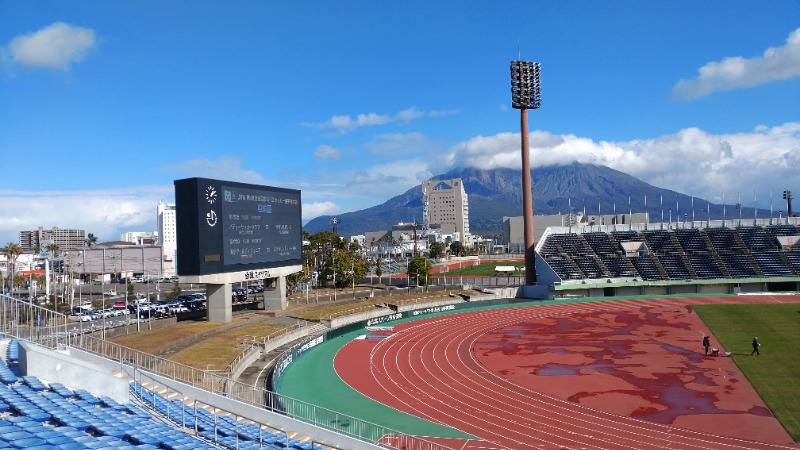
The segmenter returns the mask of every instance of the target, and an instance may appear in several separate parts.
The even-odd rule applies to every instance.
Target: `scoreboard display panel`
[[[301,192],[296,190],[201,178],[175,180],[177,248],[177,267],[179,275],[203,275],[264,269],[302,264]]]

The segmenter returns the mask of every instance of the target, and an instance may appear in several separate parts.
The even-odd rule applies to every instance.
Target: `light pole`
[[[526,284],[536,284],[535,256],[532,199],[532,187],[530,165],[528,135],[528,126],[527,109],[540,109],[541,103],[540,62],[511,61],[511,77],[512,107],[520,110],[522,175],[523,205],[523,218],[525,245]]]
[[[792,212],[792,202],[791,204],[793,197],[791,191],[787,190],[783,190],[783,199],[785,199],[787,203],[787,218],[788,218],[792,217],[793,213]],[[788,224],[788,219],[787,222]]]

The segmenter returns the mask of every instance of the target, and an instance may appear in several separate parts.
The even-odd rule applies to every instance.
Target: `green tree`
[[[84,242],[86,247],[93,248],[95,244],[96,245],[98,238],[92,233],[88,233],[87,237],[86,237]]]
[[[8,273],[11,275],[9,280],[11,283],[11,289],[15,286],[17,281],[14,275],[15,271],[16,259],[22,252],[21,247],[17,244],[12,242],[8,242],[6,246],[1,249],[0,250],[7,255],[7,265]]]
[[[308,240],[309,256],[309,261],[313,260],[316,264],[315,269],[318,273],[320,286],[325,286],[329,279],[333,282],[334,269],[333,265],[335,261],[335,253],[340,250],[347,250],[347,244],[335,234],[331,232],[323,231],[310,236]],[[336,273],[336,281],[339,285],[339,273]]]
[[[335,286],[339,288],[352,285],[355,281],[363,279],[367,272],[367,266],[359,256],[358,253],[353,252],[348,249],[337,249],[332,256],[331,267],[334,274],[335,272]]]
[[[432,263],[426,258],[415,258],[409,261],[407,274],[409,280],[409,284],[413,283],[423,286],[427,285],[431,278]]]
[[[382,270],[383,260],[379,255],[376,259],[375,264],[375,272],[374,270],[375,275],[379,278],[382,276],[383,272]]]
[[[50,243],[45,246],[45,250],[50,253],[53,257],[57,257],[59,253],[60,249],[58,245],[54,243]]]
[[[12,281],[13,283],[13,287],[20,288],[24,286],[26,281],[24,276],[20,274],[14,274]]]
[[[437,259],[442,257],[445,255],[446,247],[443,242],[434,242],[429,245],[429,258],[433,259]]]
[[[457,241],[450,243],[450,251],[452,255],[457,256],[465,256],[466,254],[466,250],[461,242]]]
[[[181,295],[182,291],[181,287],[180,287],[178,282],[173,283],[173,287],[169,292],[165,293],[165,299],[170,300],[170,299],[174,299]]]
[[[126,300],[129,302],[133,302],[135,299],[135,288],[133,283],[128,282],[126,285]]]
[[[6,246],[1,249],[0,250],[7,255],[7,263],[9,268],[12,269],[14,268],[16,259],[22,252],[22,248],[17,244],[12,242],[8,242]]]

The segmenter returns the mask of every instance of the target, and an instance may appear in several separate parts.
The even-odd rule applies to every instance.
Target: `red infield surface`
[[[465,449],[619,449],[644,448],[715,449],[758,449],[799,448],[776,420],[730,358],[706,356],[700,342],[708,331],[692,309],[692,304],[762,302],[800,302],[799,296],[761,296],[643,299],[564,304],[485,310],[437,317],[396,325],[394,335],[382,340],[356,340],[343,347],[334,360],[335,369],[346,383],[370,398],[413,415],[460,429],[483,441],[442,441],[448,445]],[[726,354],[712,334],[712,346]]]

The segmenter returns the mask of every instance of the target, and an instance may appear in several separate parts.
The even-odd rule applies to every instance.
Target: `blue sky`
[[[770,1],[768,5],[742,1],[514,1],[504,2],[446,1],[193,2],[0,1],[0,155],[3,179],[0,189],[0,243],[17,242],[19,231],[42,227],[81,228],[105,241],[118,239],[121,232],[155,230],[157,201],[173,201],[173,180],[195,176],[302,189],[304,220],[374,206],[454,167],[519,167],[519,113],[510,107],[509,62],[518,59],[542,62],[542,109],[529,112],[533,167],[576,161],[608,165],[660,187],[718,201],[741,196],[743,205],[779,209],[784,188],[800,192],[800,9],[795,1]]]

